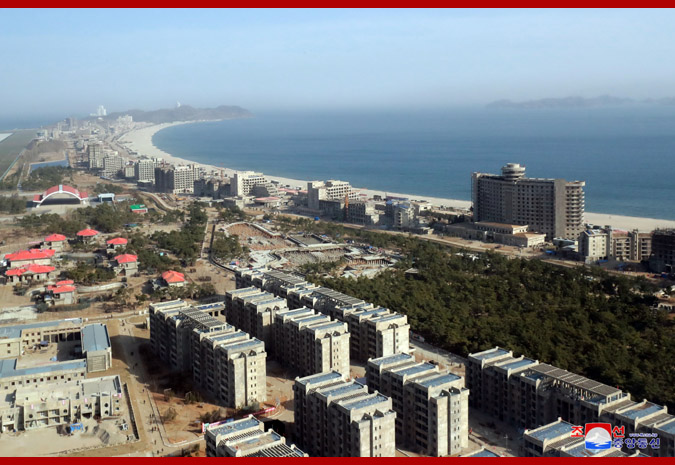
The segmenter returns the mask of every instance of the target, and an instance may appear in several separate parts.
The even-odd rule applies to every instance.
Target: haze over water
[[[675,107],[637,105],[626,107],[562,110],[502,110],[474,109],[396,113],[257,113],[255,118],[183,125],[167,128],[157,133],[152,140],[158,148],[179,157],[227,168],[261,171],[267,174],[306,180],[340,179],[349,181],[357,187],[470,201],[472,171],[497,173],[506,162],[526,164],[528,176],[586,180],[586,210],[591,212],[675,220]]]

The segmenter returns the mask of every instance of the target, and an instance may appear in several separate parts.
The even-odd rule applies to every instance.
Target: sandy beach
[[[235,170],[195,162],[174,156],[155,147],[152,142],[153,135],[162,129],[181,124],[190,124],[194,122],[176,122],[154,125],[129,131],[120,138],[119,142],[140,155],[161,158],[170,163],[177,165],[194,164],[202,167],[209,172],[215,172],[230,176],[234,174]],[[610,225],[615,228],[627,230],[636,230],[648,232],[658,228],[675,228],[675,220],[670,220],[624,216],[620,215],[585,212],[585,218],[587,223],[603,226]],[[439,207],[448,207],[466,209],[471,206],[471,202],[464,200],[448,199],[392,192],[379,191],[355,186],[361,194],[371,198],[375,195],[403,197],[413,200],[425,200]],[[300,180],[275,176],[265,173],[270,180],[278,181],[282,185],[305,189],[309,180]]]

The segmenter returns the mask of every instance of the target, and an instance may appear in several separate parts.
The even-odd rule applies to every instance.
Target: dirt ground
[[[292,247],[295,245],[294,244],[280,237],[272,237],[265,234],[261,231],[247,224],[237,224],[230,226],[225,226],[219,225],[218,228],[220,230],[224,227],[229,234],[236,235],[239,239],[241,244],[247,246],[252,250],[256,251],[261,250],[276,250],[281,248]]]

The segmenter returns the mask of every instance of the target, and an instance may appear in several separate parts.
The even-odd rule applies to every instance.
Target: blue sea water
[[[675,220],[675,107],[642,105],[629,107],[558,110],[503,110],[470,108],[447,111],[413,111],[390,113],[359,112],[345,113],[259,113],[254,118],[199,123],[170,127],[155,134],[153,141],[158,148],[179,157],[227,168],[261,171],[267,174],[299,179],[337,179],[350,181],[354,186],[388,191],[464,200],[470,200],[472,171],[497,173],[506,162],[526,164],[528,176],[586,181],[586,211]]]

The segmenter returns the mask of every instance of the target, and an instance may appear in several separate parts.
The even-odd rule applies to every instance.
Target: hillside
[[[224,105],[213,108],[206,108],[202,109],[193,107],[188,105],[183,105],[179,107],[168,109],[162,109],[150,111],[137,110],[131,110],[123,112],[115,112],[108,115],[102,119],[110,121],[122,116],[127,115],[132,116],[134,121],[157,124],[180,121],[218,120],[223,119],[243,118],[253,116],[249,111],[238,106],[228,106]]]

